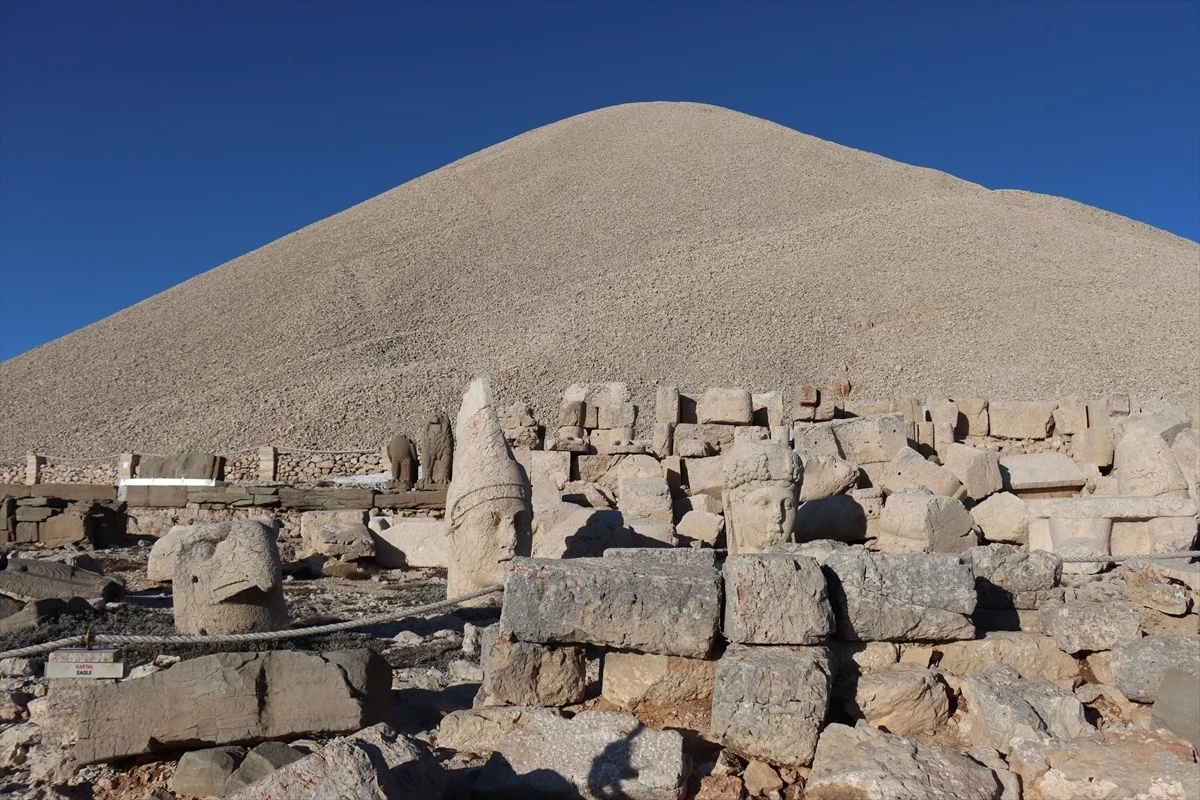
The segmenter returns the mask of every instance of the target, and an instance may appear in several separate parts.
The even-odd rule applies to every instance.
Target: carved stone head
[[[795,516],[802,477],[801,460],[787,445],[771,441],[740,441],[724,458],[724,503],[727,526],[727,545],[730,554],[762,552],[766,547],[791,541],[794,537]]]

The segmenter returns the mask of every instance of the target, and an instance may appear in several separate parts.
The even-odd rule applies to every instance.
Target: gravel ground
[[[650,103],[614,107],[572,118],[489,148],[292,234],[55,342],[0,364],[0,457],[21,456],[28,448],[68,456],[197,448],[224,450],[266,443],[329,447],[379,446],[399,430],[414,431],[427,408],[454,409],[471,374],[488,372],[501,402],[529,400],[545,424],[568,382],[625,379],[642,405],[652,405],[655,381],[689,389],[728,385],[760,390],[847,378],[862,397],[926,396],[929,392],[1026,400],[1124,390],[1192,403],[1200,390],[1200,248],[1196,243],[1063,198],[996,190],[823,141],[735,112],[696,104]]]

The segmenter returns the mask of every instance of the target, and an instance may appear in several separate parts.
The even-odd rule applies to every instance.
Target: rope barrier
[[[1196,550],[1189,551],[1170,551],[1156,554],[1134,555],[1064,555],[1060,556],[1062,563],[1089,563],[1112,562],[1119,563],[1129,561],[1149,561],[1183,559],[1200,557],[1200,551]]]
[[[178,635],[172,636],[105,634],[94,634],[91,638],[92,643],[100,645],[139,644],[212,644],[257,642],[308,637],[356,629],[426,614],[454,606],[470,600],[503,591],[503,584],[495,584],[480,590],[438,602],[365,617],[358,619],[302,628],[251,633],[208,635]],[[0,653],[0,659],[30,656],[50,652],[64,647],[79,646],[82,637],[70,637]]]

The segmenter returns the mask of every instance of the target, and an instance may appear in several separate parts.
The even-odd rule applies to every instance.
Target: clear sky
[[[1200,2],[1189,2],[676,3],[86,2],[0,1],[0,359],[8,358],[92,322],[288,233],[498,141],[577,113],[632,100],[690,100],[730,107],[832,141],[943,171],[994,188],[1017,188],[1069,197],[1200,240]]]

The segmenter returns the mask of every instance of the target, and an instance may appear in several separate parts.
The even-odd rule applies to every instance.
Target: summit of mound
[[[1192,402],[1200,389],[1200,247],[1191,241],[1068,200],[1016,191],[992,191],[950,176],[823,141],[742,113],[691,103],[639,103],[608,108],[564,120],[490,147],[260,248],[81,330],[0,364],[0,455],[34,449],[67,455],[197,448],[217,450],[267,443],[325,447],[379,445],[397,431],[413,431],[427,408],[454,409],[470,376],[489,372],[500,403],[525,398],[547,423],[565,385],[578,380],[627,380],[643,405],[651,404],[656,381],[691,389],[727,385],[764,389],[847,378],[864,397],[946,394],[1021,399],[1087,396],[1121,389]]]

